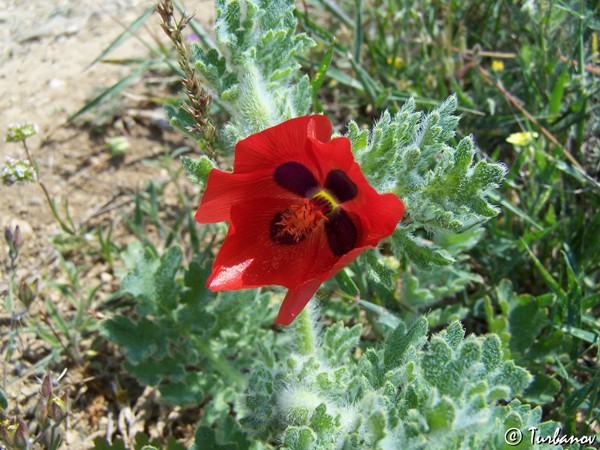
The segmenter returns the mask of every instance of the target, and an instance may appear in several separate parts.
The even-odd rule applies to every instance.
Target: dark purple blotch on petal
[[[277,184],[284,188],[301,196],[305,197],[312,190],[318,187],[317,181],[311,171],[301,164],[296,162],[287,162],[277,167],[274,173],[274,179]]]
[[[325,186],[335,197],[338,202],[343,202],[351,200],[357,196],[358,189],[355,183],[341,170],[333,170],[328,173],[325,183]]]
[[[325,227],[329,246],[335,256],[342,256],[355,248],[357,240],[357,230],[355,225],[349,215],[341,208],[337,208],[335,212],[329,216],[327,221],[325,223]]]

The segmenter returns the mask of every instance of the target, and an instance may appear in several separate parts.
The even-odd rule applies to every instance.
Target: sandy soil
[[[154,162],[166,152],[187,144],[180,134],[166,127],[162,109],[148,101],[148,93],[153,89],[152,79],[137,80],[101,114],[97,111],[89,115],[87,126],[67,123],[67,118],[100,92],[132,72],[131,66],[102,63],[87,67],[123,30],[154,3],[141,0],[27,0],[2,0],[0,10],[0,133],[4,136],[9,123],[34,121],[40,128],[39,134],[27,141],[40,170],[40,178],[59,205],[67,199],[74,222],[83,229],[104,224],[117,225],[120,219],[119,211],[132,210],[131,194],[145,186],[147,180],[159,181],[168,175]],[[94,436],[133,435],[144,428],[144,418],[149,416],[147,404],[154,396],[152,390],[131,392],[122,402],[122,387],[114,385],[115,380],[97,381],[89,367],[75,366],[67,359],[61,365],[68,370],[61,383],[73,400],[64,449],[91,448]],[[55,247],[49,242],[60,231],[38,185],[0,186],[0,227],[19,225],[25,240],[18,263],[17,279],[35,277],[63,279]],[[2,386],[13,412],[25,418],[33,418],[39,398],[40,358],[48,354],[47,346],[27,333],[19,334],[16,347],[9,352],[8,329],[15,326],[14,321],[7,320],[4,305],[0,304],[0,325],[2,332]],[[104,283],[99,295],[108,295],[117,288],[117,280],[107,267],[92,264],[84,273],[86,283],[96,280]],[[109,58],[147,58],[149,53],[139,39],[131,38]],[[111,159],[104,140],[115,136],[126,136],[131,146],[122,159]],[[184,2],[209,29],[213,18],[212,1]],[[147,42],[153,43],[154,36],[166,42],[154,15],[137,34]],[[0,164],[8,157],[25,157],[22,145],[0,142]],[[178,412],[164,411],[158,424],[154,424],[154,436],[169,435],[164,429]],[[48,288],[48,300],[67,315],[72,308],[66,300]],[[126,239],[124,227],[116,227],[113,239]],[[3,267],[0,292],[7,288],[7,277]],[[89,352],[93,345],[91,336],[81,347]],[[5,260],[8,249],[2,244],[0,259]],[[102,120],[101,126],[89,127],[89,119],[97,123]],[[194,431],[179,430],[180,436]],[[61,367],[52,367],[58,376]]]

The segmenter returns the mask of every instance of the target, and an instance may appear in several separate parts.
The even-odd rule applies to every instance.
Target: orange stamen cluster
[[[337,205],[329,195],[319,192],[310,199],[303,198],[302,203],[293,205],[282,212],[281,219],[277,224],[282,227],[278,234],[280,236],[286,233],[292,236],[295,242],[299,242],[307,237],[320,227],[324,222],[328,220],[327,216],[334,210]]]
[[[298,242],[309,236],[315,229],[319,228],[323,221],[328,219],[321,209],[308,199],[303,199],[302,204],[292,205],[282,213],[281,219],[278,223],[282,228],[279,234],[282,235],[285,233],[292,235],[295,242]]]

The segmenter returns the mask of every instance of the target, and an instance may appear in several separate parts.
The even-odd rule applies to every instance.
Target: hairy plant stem
[[[315,328],[310,310],[308,306],[301,311],[295,322],[295,327],[297,351],[304,356],[308,356],[314,353],[316,347],[315,336]]]
[[[204,357],[206,357],[215,367],[218,370],[240,389],[245,388],[245,381],[242,375],[224,359],[215,354],[208,343],[200,340],[195,336],[190,336],[196,347]]]

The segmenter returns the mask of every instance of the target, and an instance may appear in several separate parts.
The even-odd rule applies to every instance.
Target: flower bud
[[[25,450],[29,447],[28,434],[28,429],[24,422],[19,418],[17,422],[17,427],[13,439],[13,443],[14,447],[21,450]]]
[[[40,389],[42,396],[48,399],[49,399],[52,394],[52,382],[51,377],[49,371],[45,376],[42,382],[41,388]]]
[[[0,422],[0,441],[8,446],[12,446],[13,439],[14,429],[10,430],[12,426],[5,421],[4,420]]]
[[[61,398],[55,396],[51,399],[48,412],[48,417],[52,420],[57,424],[62,422],[67,416],[67,406],[68,398],[66,394],[63,394]]]
[[[39,290],[39,279],[36,278],[33,283],[28,283],[23,277],[19,283],[17,291],[17,295],[19,299],[26,307],[28,309],[33,302],[37,297]]]
[[[14,244],[14,237],[11,228],[8,226],[6,226],[4,232],[5,240],[11,249]]]
[[[13,239],[14,245],[17,249],[23,246],[24,241],[19,225],[16,225],[14,233],[14,237]]]
[[[48,404],[46,399],[45,398],[41,398],[38,402],[38,403],[35,409],[35,417],[38,422],[44,426],[46,426],[48,419]]]

